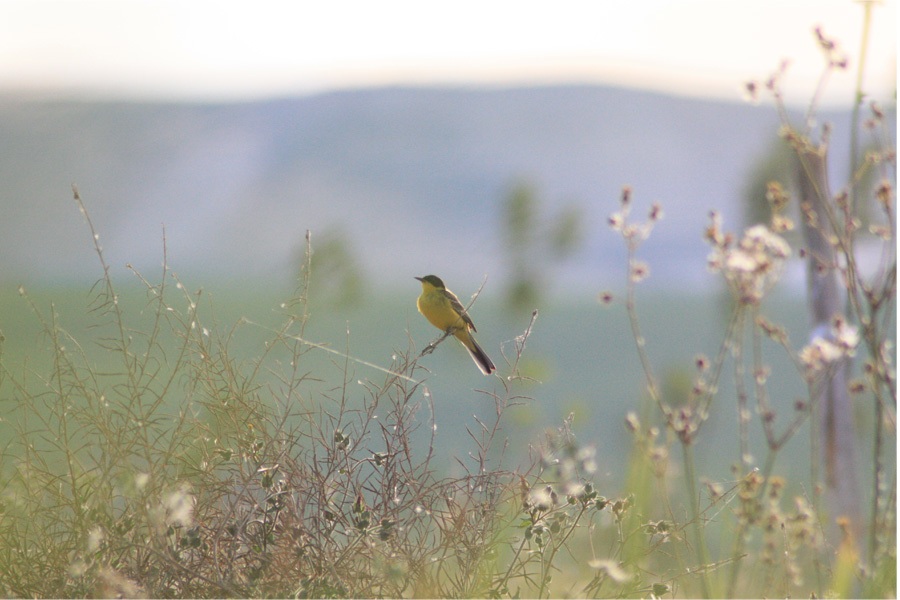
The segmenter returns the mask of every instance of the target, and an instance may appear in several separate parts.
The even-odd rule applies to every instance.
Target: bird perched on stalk
[[[446,287],[441,279],[434,275],[427,275],[423,277],[415,277],[422,285],[422,292],[417,301],[417,307],[420,313],[434,326],[448,334],[453,335],[465,346],[476,364],[483,374],[488,375],[497,369],[492,361],[477,343],[472,334],[476,329],[472,320],[455,294]]]

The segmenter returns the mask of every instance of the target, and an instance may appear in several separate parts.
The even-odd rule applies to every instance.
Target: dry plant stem
[[[546,559],[542,556],[541,565],[542,572],[541,585],[539,591],[539,597],[544,597],[544,593],[550,593],[547,587],[550,582],[551,575],[550,570],[554,562],[556,555],[561,548],[565,547],[568,540],[577,527],[586,510],[586,506],[582,505],[578,513],[574,518],[572,523],[566,531],[561,540],[557,541],[554,539],[550,549],[549,555]]]
[[[762,343],[762,335],[759,328],[753,327],[751,333],[753,356],[753,364],[754,390],[757,411],[761,420],[769,454],[776,454],[789,441],[809,416],[809,410],[798,410],[779,435],[776,430],[776,414],[770,403],[765,381],[768,368],[763,362]],[[756,323],[759,319],[759,306],[750,306],[751,316],[750,323]]]
[[[739,304],[732,313],[728,326],[716,356],[713,360],[712,364],[711,375],[706,384],[706,392],[701,396],[698,413],[704,417],[708,414],[713,399],[716,395],[718,391],[718,385],[725,362],[732,347],[732,341],[737,334],[735,332],[739,331],[743,323],[743,314],[741,306]],[[697,423],[698,431],[702,421]]]
[[[843,236],[834,216],[833,201],[827,196],[826,153],[822,150],[798,152],[804,167],[799,182],[801,201],[809,206],[807,215],[803,220],[803,231],[810,254],[807,268],[809,285],[811,324],[812,330],[828,328],[835,315],[842,314],[843,287],[853,292],[854,284],[847,286],[848,282],[858,277],[854,261],[849,261],[846,284],[840,287],[835,273],[837,259],[835,250],[828,240],[832,230],[837,238],[845,238],[844,252],[852,254],[850,236]],[[862,523],[857,501],[859,489],[856,477],[855,437],[848,385],[850,365],[849,359],[842,359],[833,365],[819,395],[809,400],[822,403],[822,426],[825,455],[825,474],[830,496],[838,516],[850,518],[856,535]],[[829,224],[823,223],[822,216],[827,213]]]
[[[635,340],[639,357],[644,373],[648,392],[669,423],[671,419],[671,411],[662,401],[646,350],[645,340],[642,334],[636,308],[636,282],[629,276],[626,297],[626,311],[628,315],[632,333]],[[679,436],[679,440],[682,446],[685,463],[685,483],[690,500],[695,541],[696,558],[701,566],[709,564],[709,555],[704,536],[699,507],[699,494],[694,469],[692,448],[689,440]],[[699,574],[704,597],[708,598],[713,597],[707,572],[704,567]],[[631,273],[636,260],[634,244],[628,243],[628,254],[629,273]]]
[[[97,282],[104,287],[95,300],[93,309],[101,314],[113,314],[117,339],[101,341],[101,346],[114,352],[121,357],[128,382],[124,409],[130,412],[141,438],[140,443],[147,469],[155,463],[151,451],[154,444],[150,438],[150,430],[146,425],[151,422],[161,407],[168,392],[175,382],[177,372],[173,369],[167,377],[161,378],[159,368],[154,366],[151,351],[158,346],[158,339],[162,329],[164,284],[167,271],[165,235],[163,238],[163,282],[155,295],[157,307],[150,333],[143,344],[147,351],[142,354],[131,351],[136,336],[127,328],[117,293],[114,287],[97,233],[75,186],[72,187],[74,199],[90,230],[95,252],[103,270],[103,277]],[[185,337],[196,316],[196,302],[189,301],[188,323],[185,327]],[[175,364],[181,364],[189,349],[186,341],[179,349]],[[176,423],[176,431],[186,424],[180,418]],[[153,381],[161,382],[157,390],[150,387]],[[147,403],[148,396],[152,401]]]
[[[512,578],[512,574],[515,567],[520,564],[520,558],[528,543],[527,539],[523,536],[522,536],[506,571],[502,577],[498,579],[494,589],[500,589],[508,587],[509,583]]]
[[[510,389],[506,379],[501,379],[506,395],[505,400],[494,394],[496,405],[496,418],[490,429],[483,425],[480,420],[475,419],[482,427],[483,434],[487,431],[487,438],[477,439],[471,431],[466,430],[479,447],[478,459],[478,473],[486,472],[487,466],[486,458],[495,437],[500,432],[501,418],[504,410],[514,398],[510,398]],[[528,543],[527,539],[523,536],[516,548],[508,567],[504,574],[493,582],[493,589],[502,589],[507,587],[513,576],[513,571],[519,563],[520,558]],[[515,355],[512,361],[512,372],[515,373],[525,348],[527,341],[531,334],[539,311],[534,310],[528,325],[523,333],[516,338]],[[524,486],[525,483],[525,475],[519,474],[518,476]],[[502,454],[500,459],[502,463]]]
[[[656,381],[645,346],[645,339],[642,335],[636,307],[636,283],[630,276],[626,288],[626,309],[633,338],[636,344],[639,358],[643,370],[648,393],[667,420],[670,416],[670,411],[663,403],[657,386]],[[628,261],[629,273],[631,273],[636,260],[635,255],[636,248],[629,242],[628,247]]]
[[[823,514],[823,487],[817,483],[821,481],[821,466],[819,461],[814,458],[810,462],[810,481],[812,485],[812,503],[813,509],[817,515]],[[821,457],[821,430],[817,427],[813,426],[809,428],[810,457]],[[817,552],[813,561],[816,576],[818,595],[822,597],[824,589],[823,569]],[[810,402],[809,409],[809,415],[811,423],[818,423],[821,417],[820,413],[821,407],[818,403]],[[807,399],[815,398],[817,393],[814,389],[815,381],[807,381]],[[820,526],[822,525],[820,518]]]
[[[106,340],[111,344],[105,347],[120,354],[123,360],[128,383],[128,397],[133,400],[141,397],[141,386],[136,374],[143,370],[138,366],[137,356],[130,352],[131,341],[127,333],[122,312],[117,294],[113,286],[106,261],[99,241],[99,237],[80,197],[77,187],[73,185],[72,189],[74,199],[88,226],[90,231],[95,252],[103,270],[103,276],[95,285],[102,284],[102,289],[97,295],[93,309],[104,315],[112,313],[114,320],[118,338],[114,340]],[[145,423],[147,414],[142,411],[140,402],[137,409],[142,413],[137,415],[138,423]],[[150,441],[145,437],[143,441],[145,450],[150,447]],[[146,429],[141,428],[142,432],[146,435]],[[147,456],[148,464],[151,460]]]
[[[863,27],[861,37],[854,92],[854,99],[851,120],[850,143],[850,171],[848,180],[853,181],[858,168],[859,154],[859,112],[864,98],[863,81],[866,65],[873,2],[867,0],[862,2],[863,8]],[[848,199],[851,210],[855,207],[855,186],[851,185],[848,190]]]
[[[751,326],[752,356],[752,368],[756,406],[766,438],[767,450],[763,466],[761,470],[762,483],[756,495],[757,500],[764,498],[768,490],[771,474],[774,468],[779,451],[796,432],[808,416],[808,412],[804,411],[795,415],[782,433],[778,435],[775,430],[775,414],[768,401],[768,396],[763,378],[765,366],[762,361],[761,334],[759,328],[752,326],[758,321],[759,305],[739,306],[735,311],[736,325],[732,336],[723,343],[731,345],[735,371],[734,376],[739,409],[738,419],[740,424],[741,450],[740,464],[747,470],[751,465],[747,425],[749,421],[748,392],[744,383],[745,374],[743,349],[744,345],[743,332],[747,326]],[[746,530],[749,524],[740,523],[735,538],[735,546],[732,552],[733,565],[729,581],[727,595],[733,596],[742,561],[736,559],[744,555]]]
[[[309,308],[308,304],[309,294],[309,288],[312,275],[312,241],[311,243],[312,232],[307,229],[305,237],[306,247],[304,257],[304,265],[303,269],[306,274],[306,276],[300,278],[299,292],[297,302],[302,308],[302,312],[300,316],[301,322],[301,332],[302,332],[309,317]]]
[[[876,399],[874,419],[875,431],[873,451],[874,463],[873,491],[870,510],[868,560],[871,565],[875,562],[878,552],[879,531],[884,524],[879,523],[879,515],[886,514],[879,508],[883,498],[881,488],[885,476],[883,427],[885,404],[881,396],[881,384],[874,377],[871,386],[875,391]],[[863,23],[855,87],[855,98],[851,120],[850,155],[850,179],[854,180],[858,170],[859,144],[859,113],[864,98],[863,81],[866,66],[873,2],[867,1],[863,3]],[[875,352],[880,353],[874,330],[867,331],[864,324],[864,337],[869,348],[870,356],[876,357]],[[856,185],[849,185],[848,190],[848,201],[851,211],[855,206]],[[890,272],[890,280],[886,284],[886,289],[894,289],[896,266]],[[888,214],[888,222],[892,230],[891,239],[897,240],[894,234],[895,222],[892,215]],[[892,387],[892,379],[887,379],[891,395],[896,402],[896,389]],[[896,490],[896,475],[894,475],[894,483],[890,488]],[[881,273],[877,280],[888,280]],[[873,318],[876,307],[872,306],[871,311]],[[886,331],[886,327],[882,325],[881,330]],[[882,264],[889,262],[883,258]]]
[[[683,452],[685,472],[685,480],[690,501],[697,557],[700,567],[700,575],[702,591],[705,598],[713,598],[707,567],[711,564],[705,538],[702,522],[702,516],[699,505],[699,491],[697,487],[697,480],[695,470],[693,452],[693,445],[681,442]]]
[[[731,341],[732,351],[732,360],[734,368],[734,380],[737,400],[740,450],[739,463],[745,471],[750,465],[751,461],[749,445],[749,437],[748,428],[749,422],[748,395],[745,384],[745,373],[743,359],[743,333],[745,328],[744,317],[746,310],[739,306],[736,315],[738,322],[734,331],[735,335]]]

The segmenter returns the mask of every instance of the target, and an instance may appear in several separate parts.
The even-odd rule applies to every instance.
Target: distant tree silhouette
[[[540,301],[545,287],[550,262],[563,260],[569,256],[580,246],[582,238],[581,211],[575,205],[568,205],[562,208],[551,218],[543,218],[536,188],[533,184],[520,180],[512,186],[504,201],[502,216],[502,227],[510,274],[506,295],[506,303],[515,310],[533,310]]]
[[[364,276],[350,239],[344,231],[339,229],[333,229],[311,239],[311,256],[309,260],[310,276],[310,290],[311,300],[337,306],[346,307],[358,305],[364,294],[366,285]],[[301,260],[301,269],[306,267],[305,248]]]

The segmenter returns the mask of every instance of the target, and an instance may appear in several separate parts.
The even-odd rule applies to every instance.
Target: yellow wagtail
[[[464,345],[483,374],[490,375],[496,368],[491,360],[477,343],[471,333],[477,331],[471,319],[455,294],[446,288],[441,279],[434,275],[428,275],[423,277],[414,277],[422,283],[422,293],[417,300],[417,307],[420,313],[434,326],[443,331],[453,335]]]

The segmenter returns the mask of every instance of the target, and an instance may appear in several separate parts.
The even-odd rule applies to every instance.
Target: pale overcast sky
[[[288,2],[269,0],[0,0],[0,92],[61,92],[68,96],[208,100],[248,99],[384,84],[483,84],[500,85],[563,82],[611,83],[692,95],[740,99],[740,85],[750,78],[764,79],[785,58],[792,62],[785,86],[791,101],[805,103],[824,64],[811,32],[816,25],[839,42],[854,69],[860,53],[863,5],[850,0],[560,0],[537,2],[522,0],[456,0],[447,3],[424,0],[296,0]],[[876,97],[891,98],[896,84],[897,17],[895,0],[874,3],[866,87]],[[829,84],[828,102],[850,102],[855,72],[835,76]]]

